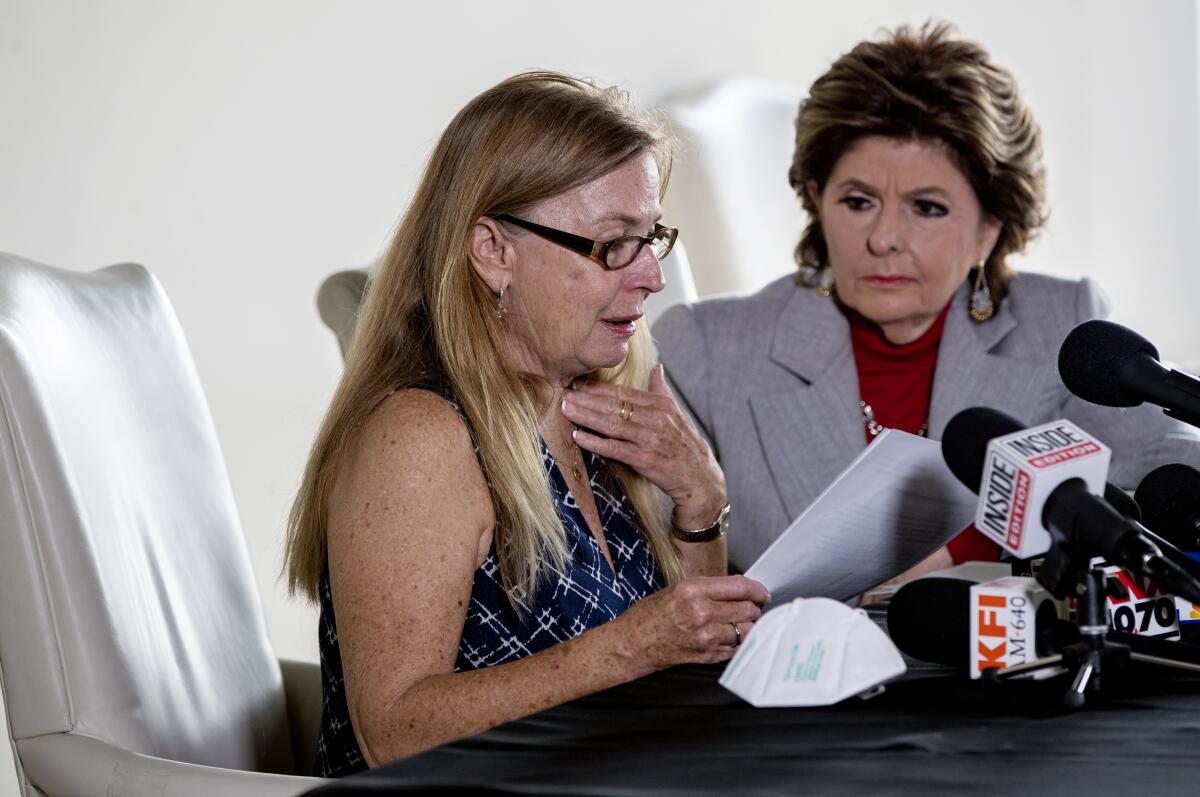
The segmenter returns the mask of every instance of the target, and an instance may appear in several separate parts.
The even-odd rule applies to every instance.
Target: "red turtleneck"
[[[848,312],[853,349],[857,368],[861,399],[872,407],[877,422],[883,426],[917,434],[923,430],[927,421],[938,350],[949,308],[948,303],[927,331],[910,343],[899,345],[889,343],[878,326],[853,310]],[[972,560],[994,561],[999,559],[1001,549],[971,526],[948,544],[948,550],[955,563]],[[868,445],[873,438],[863,425]]]

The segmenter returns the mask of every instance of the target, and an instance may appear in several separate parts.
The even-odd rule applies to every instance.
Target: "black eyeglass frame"
[[[678,236],[678,229],[669,227],[656,223],[653,232],[648,235],[625,235],[606,242],[597,241],[572,233],[545,226],[507,214],[497,214],[494,219],[513,224],[561,246],[594,260],[607,270],[613,271],[622,269],[633,263],[645,246],[650,246],[654,253],[652,242],[660,238],[664,232],[668,233],[666,240],[666,247],[661,256],[655,254],[659,261],[665,258],[673,248]],[[612,247],[619,243],[635,238],[641,243],[627,262],[617,266],[610,265],[607,260],[607,256]]]

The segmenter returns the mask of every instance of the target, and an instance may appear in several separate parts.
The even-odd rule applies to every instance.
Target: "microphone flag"
[[[1040,509],[1057,486],[1070,479],[1083,479],[1089,493],[1102,495],[1112,451],[1100,441],[1067,420],[1058,420],[993,439],[988,443],[979,491],[980,497],[975,524],[979,531],[1021,560],[1046,552],[1051,547],[1051,534],[1043,523]]]

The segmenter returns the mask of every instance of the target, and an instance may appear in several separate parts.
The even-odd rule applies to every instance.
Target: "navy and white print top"
[[[476,573],[454,671],[472,670],[522,658],[569,639],[618,616],[638,600],[660,589],[662,584],[654,558],[639,532],[633,510],[615,478],[603,479],[606,470],[598,456],[582,451],[604,535],[615,569],[615,577],[544,441],[540,441],[543,463],[565,528],[570,554],[563,570],[554,570],[541,582],[532,602],[517,588],[512,595],[525,613],[520,620],[513,611],[501,581],[495,544]]]
[[[487,557],[475,574],[454,670],[459,672],[497,665],[531,655],[614,619],[636,602],[664,586],[654,558],[639,530],[633,507],[603,459],[585,450],[582,454],[607,545],[616,570],[610,567],[544,441],[539,440],[544,467],[567,537],[569,557],[562,569],[553,569],[542,578],[532,599],[516,588],[511,594],[524,613],[518,617],[501,582],[495,539]],[[321,777],[338,777],[368,768],[353,733],[347,706],[332,595],[327,570],[321,579],[319,636],[323,694],[323,709],[314,772]]]

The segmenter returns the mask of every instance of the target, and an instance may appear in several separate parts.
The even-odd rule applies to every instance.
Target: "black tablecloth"
[[[1142,668],[1078,712],[1062,710],[1063,680],[985,684],[948,670],[914,670],[872,700],[853,699],[825,708],[754,709],[718,685],[720,667],[679,667],[541,713],[476,736],[316,789],[313,796],[430,793],[575,795],[684,795],[905,794],[1200,795],[1200,681]]]

